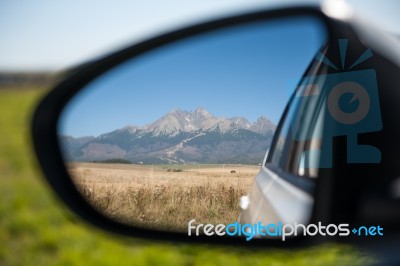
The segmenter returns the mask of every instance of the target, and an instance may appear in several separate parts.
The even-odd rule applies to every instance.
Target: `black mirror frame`
[[[340,22],[326,16],[318,6],[302,6],[296,7],[263,11],[225,18],[181,29],[132,46],[84,65],[68,73],[68,77],[54,88],[39,104],[34,114],[32,125],[33,146],[46,180],[55,191],[59,198],[76,214],[91,224],[111,232],[126,236],[139,237],[149,239],[196,243],[240,245],[251,247],[261,246],[293,248],[316,244],[327,240],[322,237],[297,237],[284,242],[279,239],[254,239],[246,242],[244,238],[228,237],[209,237],[205,236],[191,237],[184,233],[157,231],[130,226],[112,220],[99,213],[88,203],[76,189],[67,172],[59,146],[57,135],[58,118],[68,101],[87,84],[102,74],[120,63],[158,47],[184,38],[216,29],[248,22],[298,16],[308,16],[318,18],[326,28],[328,38],[332,37],[337,28],[336,24]],[[328,215],[326,208],[329,204],[329,193],[322,191],[317,193],[311,222],[320,220]],[[326,180],[317,180],[317,187],[330,187]],[[318,182],[325,182],[319,186]]]

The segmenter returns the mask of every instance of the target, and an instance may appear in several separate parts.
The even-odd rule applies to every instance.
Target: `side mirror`
[[[240,213],[239,198],[248,193],[266,150],[270,147],[276,126],[295,85],[299,81],[317,52],[329,37],[327,21],[318,10],[305,8],[261,12],[224,19],[173,32],[123,50],[83,66],[55,88],[40,104],[35,114],[33,127],[35,148],[47,179],[64,202],[79,215],[91,223],[106,229],[126,235],[186,241],[203,241],[213,243],[246,243],[245,237],[230,237],[222,227],[237,223]],[[277,242],[256,237],[253,243]]]
[[[262,169],[275,169],[269,158],[278,155],[276,144],[281,136],[273,136],[283,113],[285,117],[289,111],[286,105],[297,85],[301,83],[303,75],[313,70],[313,62],[332,37],[335,22],[315,8],[293,8],[260,12],[227,18],[182,29],[133,46],[96,60],[70,72],[69,77],[55,88],[42,100],[35,113],[33,123],[33,139],[36,153],[47,180],[58,195],[74,212],[92,224],[123,235],[176,241],[277,246],[297,245],[315,241],[293,234],[283,243],[277,226],[270,235],[256,234],[253,227],[245,225],[245,219],[256,216],[242,214],[239,205],[241,197],[255,189],[257,184],[263,184],[262,191],[273,197],[271,206],[263,206],[263,197],[256,205],[250,194],[250,209],[265,210],[266,223],[271,216],[273,221],[294,224],[298,218],[306,226],[322,213],[316,203],[318,179],[303,181],[301,174],[290,175],[286,180],[277,180],[277,172],[269,172],[266,179]],[[273,145],[273,156],[266,156]]]

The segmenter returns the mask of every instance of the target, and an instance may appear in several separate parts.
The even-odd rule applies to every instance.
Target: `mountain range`
[[[203,108],[200,107],[193,111],[188,111],[177,109],[172,110],[153,123],[142,126],[128,126],[94,137],[83,137],[77,138],[70,136],[59,135],[59,139],[65,158],[69,161],[96,161],[121,159],[130,161],[134,163],[155,164],[196,163],[237,163],[256,164],[260,163],[271,142],[276,126],[271,120],[262,116],[252,123],[243,117],[224,118],[215,116]]]

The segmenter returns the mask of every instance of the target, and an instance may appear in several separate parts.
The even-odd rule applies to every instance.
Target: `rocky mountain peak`
[[[72,137],[60,136],[61,142],[66,155],[73,161],[83,161],[116,159],[122,159],[134,162],[157,163],[184,163],[188,162],[203,163],[258,163],[263,157],[271,142],[275,126],[273,122],[267,118],[262,116],[252,123],[245,118],[240,116],[229,118],[217,117],[200,106],[192,111],[173,109],[154,122],[145,126],[128,126],[103,134],[96,138],[81,138],[76,139]]]
[[[154,122],[143,127],[129,126],[120,130],[126,130],[133,134],[139,131],[153,134],[157,136],[161,135],[174,136],[182,132],[208,131],[217,130],[222,133],[227,132],[233,129],[244,129],[265,135],[270,131],[274,131],[276,126],[274,124],[271,120],[263,116],[259,117],[256,122],[252,123],[243,117],[237,116],[230,118],[216,117],[211,113],[202,107],[199,107],[194,110],[190,111],[179,109],[173,109]]]
[[[269,119],[264,116],[262,116],[257,119],[257,121],[250,127],[250,131],[251,130],[254,132],[265,135],[269,133],[270,132],[274,132],[276,128],[276,125]]]

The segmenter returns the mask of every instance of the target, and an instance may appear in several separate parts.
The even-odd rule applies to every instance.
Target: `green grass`
[[[313,265],[366,265],[374,260],[352,247],[332,244],[295,251],[222,247],[151,242],[138,239],[127,239],[111,235],[88,225],[73,215],[58,201],[42,178],[32,152],[29,133],[31,111],[43,92],[39,90],[2,90],[0,94],[0,236],[0,265],[159,265]]]

